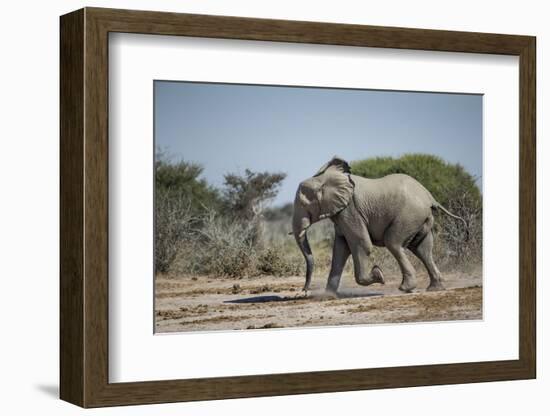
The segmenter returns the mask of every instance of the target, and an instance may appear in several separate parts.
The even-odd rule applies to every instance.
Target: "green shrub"
[[[168,159],[163,152],[157,151],[157,158],[155,162],[155,196],[158,193],[164,193],[174,199],[184,196],[189,206],[189,210],[191,214],[195,215],[203,212],[207,209],[219,209],[222,203],[220,194],[218,190],[207,183],[205,179],[199,178],[204,169],[198,164],[181,160],[176,162]]]
[[[467,193],[474,202],[481,202],[481,194],[476,184],[476,179],[459,164],[451,164],[436,156],[427,154],[406,154],[398,158],[390,157],[377,157],[351,162],[351,169],[353,174],[369,178],[379,178],[389,174],[402,173],[410,175],[426,187],[438,202],[447,207],[460,194]]]

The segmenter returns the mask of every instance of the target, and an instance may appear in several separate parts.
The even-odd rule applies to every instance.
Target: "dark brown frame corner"
[[[63,400],[85,407],[137,404],[386,388],[536,378],[535,281],[536,216],[535,139],[535,37],[352,25],[122,10],[85,8],[60,17],[60,53],[61,79],[60,102],[61,162],[60,323],[60,395]],[[519,281],[519,360],[330,371],[127,383],[109,383],[108,374],[108,32],[117,32],[357,46],[511,55],[519,56],[520,66],[520,140],[518,144],[520,157],[520,250]]]

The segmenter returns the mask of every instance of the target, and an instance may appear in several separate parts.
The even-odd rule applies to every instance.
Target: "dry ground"
[[[314,279],[311,292],[306,298],[301,290],[304,281],[304,277],[277,277],[265,276],[254,278],[232,279],[197,277],[156,277],[155,326],[157,333],[169,332],[225,330],[340,325],[482,319],[482,290],[481,267],[467,274],[457,272],[444,274],[444,284],[447,290],[439,292],[425,292],[429,280],[426,274],[418,273],[418,288],[414,293],[404,294],[398,290],[400,279],[399,275],[386,276],[386,285],[358,286],[351,276],[343,276],[338,299],[323,298],[323,290],[327,280],[318,276]]]

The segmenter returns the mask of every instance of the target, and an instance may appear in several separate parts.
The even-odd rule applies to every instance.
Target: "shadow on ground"
[[[256,296],[246,298],[223,301],[225,303],[241,304],[246,303],[262,303],[275,302],[298,301],[311,301],[334,300],[338,299],[361,298],[384,296],[384,294],[380,292],[367,292],[351,290],[339,292],[337,297],[331,296],[327,296],[324,292],[314,293],[307,295],[303,294],[290,296],[268,295]]]

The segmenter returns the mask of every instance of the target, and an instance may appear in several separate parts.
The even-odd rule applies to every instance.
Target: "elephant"
[[[307,237],[307,229],[313,224],[328,217],[333,222],[335,233],[331,267],[326,287],[326,293],[336,296],[345,264],[351,254],[353,260],[355,281],[360,285],[367,286],[375,283],[386,284],[382,270],[376,264],[367,275],[368,258],[374,246],[386,247],[397,260],[402,274],[401,291],[412,292],[416,287],[415,271],[406,254],[406,248],[419,258],[427,270],[430,281],[427,291],[444,290],[440,273],[434,261],[432,253],[434,242],[434,211],[440,210],[451,217],[466,223],[464,219],[451,213],[435,200],[428,190],[414,178],[405,174],[392,174],[376,179],[365,178],[351,174],[350,166],[344,159],[335,156],[312,177],[301,182],[296,193],[292,223],[292,233],[306,261],[305,293],[309,290],[314,266],[314,259]]]

